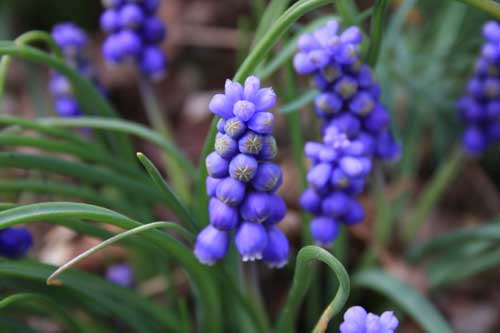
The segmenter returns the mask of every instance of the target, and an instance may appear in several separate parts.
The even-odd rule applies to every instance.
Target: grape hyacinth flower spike
[[[397,159],[400,154],[400,147],[395,141],[389,128],[389,114],[380,101],[380,89],[371,72],[369,67],[361,62],[359,52],[362,35],[357,27],[350,27],[341,32],[338,21],[331,20],[314,32],[301,35],[298,40],[298,51],[294,58],[294,65],[297,73],[311,75],[319,92],[314,102],[314,109],[318,117],[323,121],[322,132],[322,142],[308,142],[305,147],[305,154],[311,161],[311,168],[307,175],[309,187],[303,194],[300,201],[303,208],[314,215],[310,227],[312,235],[318,245],[326,246],[331,244],[339,233],[341,224],[352,225],[361,222],[364,217],[364,210],[356,197],[363,189],[374,159],[387,160]]]
[[[394,333],[399,324],[398,320],[392,311],[387,311],[378,316],[372,313],[368,313],[362,306],[353,306],[346,311],[343,318],[345,320],[339,325],[340,333]]]
[[[132,61],[144,76],[154,81],[163,78],[166,72],[167,66],[167,60],[165,55],[160,46],[161,42],[166,38],[166,28],[164,24],[156,14],[159,4],[159,0],[147,0],[141,1],[129,0],[117,1],[103,0],[105,11],[101,14],[100,21],[101,29],[108,35],[102,46],[102,50],[103,56],[108,63],[115,65],[122,64],[128,61]]]
[[[103,91],[99,83],[96,75],[85,53],[85,49],[87,44],[87,37],[84,31],[76,25],[72,23],[62,23],[53,27],[52,31],[52,35],[55,41],[61,49],[64,55],[65,61],[87,79],[91,81]],[[57,72],[53,72],[49,86],[50,91],[55,100],[54,104],[56,112],[62,117],[73,117],[83,115],[77,100],[73,93],[70,81],[64,76]]]
[[[26,254],[33,245],[33,241],[31,233],[27,229],[20,227],[11,227],[0,230],[0,255],[8,258],[15,259],[20,258],[26,255]]]
[[[467,153],[474,156],[478,156],[484,152],[490,144],[500,142],[500,80],[499,76],[500,72],[500,24],[494,21],[490,21],[485,24],[482,31],[485,41],[480,54],[477,60],[473,76],[469,81],[466,90],[466,94],[457,103],[459,116],[465,127],[462,137],[462,145]]]
[[[287,263],[289,244],[287,238],[276,226],[283,218],[286,212],[286,204],[276,192],[282,182],[282,172],[280,167],[272,161],[277,153],[276,142],[272,134],[274,116],[270,111],[276,103],[276,96],[272,88],[261,88],[259,78],[250,75],[243,85],[227,79],[224,94],[215,94],[209,104],[210,111],[221,118],[217,126],[218,131],[213,152],[208,155],[205,161],[208,173],[206,184],[207,193],[210,197],[209,206],[209,216],[210,224],[199,233],[196,240],[194,252],[200,263],[212,264],[226,256],[233,231],[235,243],[243,261],[265,260],[270,267],[281,267]]]

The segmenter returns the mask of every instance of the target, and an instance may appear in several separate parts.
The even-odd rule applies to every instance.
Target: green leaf
[[[253,44],[256,44],[268,30],[269,30],[276,19],[278,17],[285,11],[289,4],[291,0],[271,0],[265,10],[262,18],[260,19],[259,24],[256,30],[254,39]]]
[[[330,269],[334,272],[339,282],[339,286],[334,298],[324,311],[312,332],[317,333],[325,332],[330,319],[341,311],[347,301],[350,291],[350,287],[349,276],[343,265],[331,254],[327,251],[317,246],[305,246],[298,252],[293,282],[286,302],[277,321],[276,328],[276,333],[289,333],[294,332],[296,315],[302,300],[309,287],[312,273],[311,266],[314,260],[318,260],[328,265]]]
[[[192,164],[184,155],[181,151],[158,133],[153,131],[146,127],[136,123],[124,120],[95,117],[79,117],[77,118],[40,118],[37,120],[40,124],[58,127],[87,128],[101,129],[110,131],[114,131],[134,135],[153,143],[163,150],[171,157],[175,159],[177,163],[184,166],[188,171],[190,175],[195,175],[195,169]]]
[[[295,99],[284,105],[278,109],[279,114],[280,113],[287,114],[295,112],[302,108],[306,107],[308,105],[313,102],[315,98],[319,93],[318,91],[314,90],[308,90],[300,95]]]
[[[370,270],[358,273],[353,277],[352,282],[354,286],[371,289],[385,296],[393,301],[397,304],[409,315],[417,322],[419,323],[424,330],[430,332],[443,333],[452,332],[452,328],[434,306],[417,291],[410,286],[391,276],[380,270]]]
[[[184,223],[188,223],[194,231],[199,231],[199,227],[196,222],[196,221],[187,208],[180,200],[175,193],[170,187],[168,183],[164,180],[160,173],[154,165],[145,155],[141,153],[137,153],[138,158],[150,176],[157,188],[164,193],[164,196],[169,206],[178,216]]]
[[[177,240],[165,233],[155,230],[148,230],[141,235],[145,239],[153,243],[167,253],[185,269],[192,281],[200,301],[201,320],[199,325],[210,332],[220,332],[222,322],[219,301],[213,276],[207,268],[200,265],[190,250]],[[0,229],[19,224],[44,220],[50,223],[57,219],[79,219],[92,220],[111,224],[129,230],[142,224],[114,211],[97,206],[75,203],[55,202],[57,203],[43,203],[23,206],[0,212]],[[64,278],[68,272],[60,278],[65,283]]]
[[[78,321],[74,320],[72,316],[66,312],[67,311],[49,298],[44,295],[40,294],[32,293],[19,293],[4,298],[0,300],[0,310],[11,305],[11,304],[21,302],[33,302],[39,304],[41,309],[42,309],[46,312],[53,313],[62,321],[65,323],[68,328],[75,332],[85,332],[85,329],[80,325]]]

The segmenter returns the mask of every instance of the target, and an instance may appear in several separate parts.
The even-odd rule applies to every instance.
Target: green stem
[[[370,47],[368,51],[367,60],[366,59],[367,64],[373,68],[376,65],[380,51],[380,47],[382,42],[383,33],[383,27],[384,19],[386,16],[386,10],[390,1],[388,0],[378,0],[374,6],[374,11],[371,24],[371,40]]]
[[[63,59],[63,55],[61,50],[50,34],[44,31],[38,31],[30,31],[19,36],[14,42],[19,45],[24,45],[29,44],[35,42],[43,42],[47,44],[51,50],[55,53],[58,58]],[[6,55],[1,58],[0,63],[0,101],[2,101],[4,93],[7,76],[8,69],[10,65],[11,61],[11,56]]]
[[[457,1],[465,3],[469,5],[477,8],[486,12],[495,18],[500,20],[500,5],[498,2],[491,0],[455,0]]]
[[[349,276],[343,265],[332,255],[327,251],[316,246],[306,246],[300,250],[297,256],[296,268],[292,285],[287,300],[277,321],[276,330],[277,333],[289,333],[294,332],[296,315],[300,304],[309,286],[311,277],[311,271],[310,266],[315,259],[323,262],[328,265],[331,270],[334,271],[339,282],[339,287],[333,299],[324,311],[313,330],[314,333],[321,333],[325,332],[329,320],[341,310],[347,301],[350,290]]]
[[[152,84],[145,78],[141,76],[139,79],[139,86],[145,109],[150,125],[174,146],[174,139],[171,127],[168,121],[168,117],[163,117],[161,110],[160,103],[153,90]],[[189,202],[190,190],[189,178],[183,165],[171,157],[167,154],[163,154],[163,158],[169,179],[170,179],[179,196]]]
[[[232,80],[240,82],[253,73],[262,60],[266,58],[273,47],[277,44],[280,39],[291,27],[297,20],[308,12],[320,7],[331,3],[331,0],[301,0],[293,5],[277,19],[275,23],[259,41],[244,61]],[[214,117],[209,131],[199,160],[200,164],[200,171],[196,181],[197,185],[196,191],[198,207],[199,217],[202,221],[208,221],[208,215],[207,210],[208,202],[208,198],[205,193],[205,180],[207,176],[207,170],[205,164],[205,157],[213,150],[217,128],[218,117]]]
[[[413,216],[406,228],[404,238],[409,242],[414,239],[419,229],[426,221],[432,209],[439,200],[449,184],[459,173],[465,161],[465,156],[460,148],[456,148],[449,158],[439,167],[432,179],[425,188],[420,198],[416,204]]]

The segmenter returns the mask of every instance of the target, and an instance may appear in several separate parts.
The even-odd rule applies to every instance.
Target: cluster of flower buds
[[[316,242],[321,245],[330,245],[339,233],[339,223],[350,225],[360,222],[364,217],[364,210],[356,199],[356,195],[363,191],[365,180],[372,168],[372,159],[392,160],[400,156],[400,147],[394,140],[389,128],[389,114],[380,101],[380,89],[369,67],[361,62],[359,52],[362,35],[357,27],[350,27],[339,34],[339,22],[332,20],[314,32],[301,35],[298,40],[299,51],[294,58],[294,65],[297,73],[313,75],[315,86],[320,92],[314,102],[315,113],[324,121],[322,130],[323,142],[308,142],[305,147],[305,154],[313,164],[306,178],[310,186],[301,197],[302,207],[315,215],[311,223],[311,232]]]
[[[116,264],[109,267],[106,271],[105,275],[107,280],[111,282],[126,288],[133,288],[135,280],[134,276],[134,272],[131,266],[125,263],[121,264]]]
[[[286,212],[286,206],[283,200],[276,192],[282,181],[282,172],[279,166],[271,161],[277,156],[277,146],[273,135],[274,115],[269,111],[276,104],[276,96],[272,88],[261,88],[259,79],[253,75],[246,79],[244,86],[227,79],[225,86],[225,94],[215,94],[209,105],[210,111],[221,118],[218,123],[215,150],[205,158],[208,175],[206,182],[207,193],[210,197],[209,206],[209,214],[210,224],[200,232],[196,240],[195,254],[201,263],[211,264],[225,256],[230,242],[231,231],[235,229],[234,240],[243,261],[263,260],[273,267],[280,267],[286,264],[289,250],[288,238],[275,226],[282,220]]]
[[[51,34],[55,41],[62,50],[66,63],[78,71],[83,76],[98,86],[97,78],[90,63],[86,57],[85,50],[87,43],[87,37],[84,31],[73,23],[62,23],[54,26]],[[55,109],[58,114],[63,117],[71,117],[78,116],[82,114],[80,107],[74,95],[70,81],[64,76],[57,72],[53,72],[49,88],[51,93],[55,99]]]
[[[463,134],[462,141],[463,146],[467,152],[473,155],[479,155],[487,148],[490,143],[500,142],[500,24],[491,20],[483,26],[483,35],[486,41],[482,48],[481,53],[476,63],[475,71],[472,79],[468,82],[466,96],[462,97],[458,102],[459,116],[466,126]]]
[[[344,320],[340,326],[340,333],[394,333],[399,324],[399,321],[392,311],[385,311],[379,316],[372,313],[368,313],[362,306],[353,306],[346,311],[344,315]]]
[[[31,233],[27,229],[20,227],[11,227],[0,230],[0,255],[9,258],[13,259],[20,258],[26,255],[26,254],[32,246],[33,242]]]
[[[100,18],[100,26],[103,31],[109,34],[104,43],[102,48],[103,56],[109,63],[116,64],[120,64],[130,60],[135,62],[143,75],[153,80],[161,79],[166,74],[167,62],[166,57],[159,45],[164,39],[166,35],[166,27],[159,17],[156,16],[156,12],[159,6],[160,0],[103,0],[103,3],[106,8]]]

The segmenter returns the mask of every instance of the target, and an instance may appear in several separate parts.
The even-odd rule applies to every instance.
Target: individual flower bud
[[[349,44],[345,44],[347,45],[342,45],[335,54],[335,60],[339,63],[343,65],[350,65],[352,69],[353,72],[356,72],[358,67],[359,59],[358,49],[355,45]]]
[[[249,131],[239,139],[238,143],[239,151],[244,154],[257,155],[258,155],[262,148],[262,136],[259,135],[253,132]]]
[[[364,119],[364,125],[367,130],[373,133],[378,133],[387,129],[389,124],[389,114],[383,106],[379,104],[374,108],[372,112],[367,115]]]
[[[493,100],[487,104],[486,109],[487,116],[492,119],[500,119],[500,101],[496,100]],[[481,109],[481,111],[478,110],[471,112],[477,115],[474,120],[482,118],[480,114],[482,110],[479,105],[476,104],[477,108]],[[474,108],[474,106],[470,106],[469,108]]]
[[[352,99],[349,103],[349,107],[351,111],[360,116],[365,116],[371,113],[375,106],[375,101],[372,95],[368,93],[364,92],[358,92]]]
[[[215,152],[211,152],[206,158],[206,166],[208,174],[212,177],[217,178],[223,178],[227,176],[228,172],[229,162],[223,158]]]
[[[8,258],[15,259],[25,256],[33,244],[32,234],[25,228],[19,228],[9,227],[4,229],[0,230],[0,255]]]
[[[141,51],[143,47],[142,41],[138,34],[132,31],[128,30],[121,30],[117,35],[118,38],[125,56],[126,57],[134,57],[138,55]]]
[[[484,82],[483,88],[484,90],[484,94],[489,98],[496,98],[500,97],[500,79],[488,77]]]
[[[315,65],[311,60],[306,52],[299,52],[294,55],[293,62],[294,67],[297,73],[302,74],[309,74],[315,71],[316,70],[316,66]]]
[[[212,226],[220,230],[230,230],[234,228],[238,223],[239,218],[237,208],[230,206],[215,198],[211,198],[209,202],[209,219]]]
[[[349,187],[352,181],[342,170],[342,169],[337,167],[332,170],[331,178],[330,181],[333,186],[337,189],[344,189]]]
[[[224,129],[226,122],[226,120],[222,118],[218,120],[217,125],[217,129],[218,133],[225,134],[225,129]]]
[[[70,83],[68,79],[62,75],[58,74],[56,74],[50,79],[49,89],[51,93],[54,97],[71,96],[72,94],[72,88]]]
[[[360,44],[363,38],[363,36],[360,30],[357,26],[352,26],[344,30],[340,36],[340,41],[343,43],[356,44]]]
[[[345,174],[349,177],[353,178],[357,178],[366,176],[371,170],[371,161],[369,158],[355,157],[346,156],[341,159],[339,163],[340,167]]]
[[[215,151],[222,157],[226,159],[230,159],[238,153],[238,143],[233,139],[229,136],[225,134],[221,134],[216,138],[215,145]]]
[[[312,219],[310,226],[311,233],[313,238],[318,245],[323,246],[327,246],[331,244],[337,237],[340,231],[338,224],[334,219],[327,217],[319,216]]]
[[[142,27],[142,36],[145,42],[149,44],[157,44],[161,43],[164,39],[166,35],[166,30],[165,26],[161,20],[155,16],[151,16],[146,19]]]
[[[244,96],[246,100],[253,101],[256,97],[256,96],[260,89],[260,80],[258,77],[254,76],[250,76],[245,80],[244,87]]]
[[[347,209],[346,213],[342,216],[342,222],[347,225],[354,225],[359,223],[365,218],[365,214],[364,210],[362,206],[357,200],[353,199],[351,199],[349,204],[347,205]]]
[[[333,119],[329,122],[328,127],[335,127],[339,133],[344,133],[350,138],[356,136],[359,132],[361,128],[361,124],[357,116],[347,113],[345,113]]]
[[[104,58],[109,62],[116,64],[122,62],[126,56],[124,48],[120,39],[120,34],[113,34],[106,38],[103,44],[102,49],[102,53]]]
[[[396,160],[400,157],[401,153],[401,147],[394,139],[392,135],[389,131],[384,131],[386,132],[381,133],[377,139],[376,148],[377,156],[382,159],[387,160]]]
[[[229,173],[231,177],[242,182],[246,183],[250,181],[255,176],[258,167],[258,163],[254,157],[248,155],[242,154],[238,154],[233,158],[229,164]]]
[[[269,267],[274,268],[281,268],[287,264],[289,253],[289,243],[287,238],[281,230],[274,226],[272,226],[267,228],[267,236],[268,240],[265,248],[262,255],[263,259],[267,263]]]
[[[165,54],[163,52],[159,47],[153,46],[149,46],[144,49],[141,54],[139,58],[139,66],[143,74],[154,81],[158,81],[165,77],[167,66]]]
[[[226,134],[235,139],[237,139],[241,137],[246,131],[246,126],[244,122],[240,119],[236,117],[234,117],[226,120],[224,126],[224,130]],[[232,110],[231,113],[232,115]]]
[[[286,214],[287,208],[285,203],[283,199],[278,194],[274,193],[269,195],[270,207],[270,213],[268,217],[264,222],[267,225],[273,225],[278,223],[283,219]]]
[[[315,99],[314,103],[316,111],[320,117],[329,116],[338,113],[342,109],[343,101],[338,95],[333,93],[326,92],[318,95]]]
[[[353,196],[360,194],[362,192],[363,192],[365,185],[365,181],[362,177],[361,179],[351,179],[348,187],[345,188],[345,192],[350,195]]]
[[[229,102],[230,101],[233,105],[238,101],[240,101],[243,97],[243,88],[240,83],[231,81],[232,80],[227,79],[225,83],[225,94]]]
[[[140,3],[141,7],[149,14],[154,14],[157,10],[160,4],[160,0],[141,0]]]
[[[275,138],[271,135],[266,135],[262,136],[262,147],[260,153],[259,151],[258,159],[264,161],[269,161],[274,159],[277,155],[278,151],[277,144]]]
[[[318,48],[322,46],[318,43],[318,42],[312,35],[308,33],[305,33],[300,35],[297,42],[297,46],[299,50],[304,51],[310,51]]]
[[[274,107],[276,103],[277,99],[276,95],[273,89],[271,88],[261,88],[257,93],[255,97],[255,100],[256,112],[261,112],[266,111]]]
[[[226,254],[228,250],[229,246],[229,232],[216,229],[211,224],[202,229],[198,235],[195,242],[194,252],[196,257],[202,264],[213,265],[217,261],[223,258]]]
[[[246,122],[253,116],[256,111],[255,106],[253,103],[245,100],[239,100],[234,104],[233,111],[234,115],[236,116],[243,121]]]
[[[364,133],[360,133],[356,139],[350,142],[350,144],[346,147],[343,150],[345,154],[353,156],[367,156],[372,155],[375,149],[375,141],[372,136]]]
[[[239,204],[243,201],[245,194],[245,185],[241,182],[230,177],[223,179],[217,186],[216,193],[217,200],[218,199],[227,205],[231,206],[235,206]]]
[[[332,168],[331,164],[327,163],[320,163],[312,168],[307,175],[307,180],[313,187],[317,189],[321,189],[326,186],[331,176]]]
[[[486,149],[487,145],[487,141],[486,137],[479,127],[473,125],[466,128],[463,134],[462,139],[462,143],[469,154],[474,155],[478,155],[482,153]]]
[[[139,27],[143,23],[144,19],[144,14],[141,8],[137,4],[131,3],[127,3],[120,9],[118,14],[119,16],[120,25],[131,29],[135,29]]]
[[[112,9],[107,9],[101,14],[99,22],[102,30],[107,33],[112,33],[117,31],[120,27],[119,16],[116,10]]]
[[[55,109],[58,114],[63,117],[72,117],[79,116],[82,114],[77,102],[73,97],[61,97],[56,99],[55,104]]]
[[[243,219],[246,221],[261,223],[265,221],[269,217],[271,213],[271,209],[270,194],[263,192],[254,192],[256,191],[247,193],[247,194],[240,208],[240,213]]]
[[[500,42],[500,25],[496,22],[494,21],[490,21],[485,24],[484,25],[482,29],[483,36],[490,41],[496,43]]]
[[[87,43],[87,38],[83,30],[76,25],[72,23],[62,23],[55,26],[52,30],[51,34],[53,38],[58,45],[62,50],[65,55],[70,57],[74,56],[79,53],[83,50]]]
[[[324,142],[329,145],[333,148],[337,150],[343,150],[350,145],[350,141],[346,133],[339,130],[336,126],[332,125],[331,125],[326,128],[324,138]]]
[[[212,97],[212,98],[209,104],[209,110],[216,115],[224,119],[226,119],[230,118],[234,116],[232,111],[233,105],[227,98],[224,94],[217,94]]]
[[[334,87],[334,91],[338,94],[344,99],[348,99],[354,96],[358,90],[358,86],[357,82],[354,78],[347,76],[343,76],[342,78],[338,80]]]
[[[307,188],[302,194],[300,198],[300,203],[303,209],[314,214],[318,213],[320,211],[321,203],[321,198],[319,194],[314,190],[311,188]]]
[[[277,164],[269,162],[264,162],[259,165],[255,176],[251,182],[254,188],[259,191],[268,192],[274,191],[281,185],[282,181],[282,173],[281,169]]]
[[[127,288],[132,288],[134,284],[134,271],[130,265],[123,263],[125,264],[116,264],[111,266],[107,268],[105,275],[107,280],[122,287]]]
[[[357,75],[357,81],[360,87],[363,88],[367,88],[375,84],[373,76],[370,67],[367,65],[362,65]]]
[[[323,145],[321,143],[315,142],[306,142],[305,146],[304,147],[304,152],[305,156],[312,160],[320,159],[319,158],[319,154],[322,149],[323,149]]]
[[[248,222],[244,221],[246,222],[242,222],[235,234],[235,243],[237,248],[239,252],[242,257],[242,261],[253,261],[258,259],[262,259],[264,251],[266,247],[268,242],[268,238],[266,230],[262,225],[258,223]]]
[[[341,216],[346,213],[349,204],[351,200],[349,196],[342,192],[334,192],[323,200],[322,205],[322,211],[324,215],[331,217],[337,217]]]
[[[219,178],[215,178],[208,176],[207,175],[206,182],[206,191],[208,196],[212,197],[216,196],[216,193],[217,185],[223,180]]]
[[[269,112],[258,112],[253,115],[249,120],[247,124],[248,128],[259,134],[271,134],[273,130],[274,120],[274,115]]]

